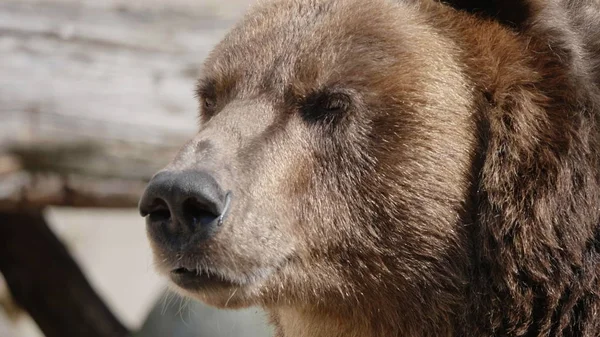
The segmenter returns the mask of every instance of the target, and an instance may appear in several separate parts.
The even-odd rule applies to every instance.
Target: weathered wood
[[[70,256],[67,250],[47,226],[41,211],[37,210],[30,210],[26,212],[16,213],[0,212],[0,269],[8,285],[15,300],[30,313],[46,337],[120,337],[129,335],[127,330],[112,314],[89,284],[75,262]]]
[[[80,1],[47,1],[32,6],[21,0],[0,0],[0,109],[0,142],[42,139],[63,139],[74,140],[89,139],[140,141],[155,144],[173,143],[172,134],[187,138],[192,135],[196,127],[194,123],[197,107],[193,92],[195,82],[200,72],[200,65],[210,49],[223,35],[232,22],[213,17],[208,9],[203,16],[199,11],[193,15],[180,11],[132,11],[127,6],[117,7],[92,6]],[[203,7],[201,0],[196,7]]]
[[[65,175],[75,174],[89,177],[111,179],[149,180],[154,173],[166,165],[185,140],[174,146],[152,145],[140,143],[101,141],[69,141],[48,140],[46,141],[24,142],[8,147],[7,152],[18,161],[21,170],[33,173],[51,173]]]
[[[74,142],[50,140],[43,142],[25,142],[8,147],[5,151],[9,154],[0,158],[0,210],[15,210],[25,207],[42,208],[48,206],[96,207],[135,207],[146,183],[154,173],[164,167],[177,150],[177,146],[166,146],[110,141],[94,141]]]
[[[194,133],[197,103],[192,95],[202,60],[231,24],[231,20],[215,16],[207,2],[202,4],[185,0],[176,0],[172,3],[145,2],[146,7],[125,1],[92,5],[71,0],[45,1],[10,0],[0,2],[0,121],[0,209],[8,210],[23,207],[42,207],[55,205],[89,207],[133,207],[146,181],[170,160],[178,147]],[[239,4],[252,2],[247,0],[236,0]]]
[[[35,174],[24,172],[2,177],[0,184],[0,211],[16,211],[29,208],[42,208],[48,206],[60,206],[94,208],[125,208],[136,207],[146,183],[142,181],[115,179],[100,179],[74,175],[63,176],[54,174]]]

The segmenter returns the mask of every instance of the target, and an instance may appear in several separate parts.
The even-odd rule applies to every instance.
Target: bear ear
[[[517,28],[521,27],[533,14],[534,8],[534,0],[437,0],[457,9],[466,11],[480,16],[494,19],[506,25]]]

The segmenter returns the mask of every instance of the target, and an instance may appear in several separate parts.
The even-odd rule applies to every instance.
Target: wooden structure
[[[233,17],[212,12],[209,6],[186,0],[163,2],[131,2],[115,0],[98,4],[76,0],[10,0],[0,2],[0,268],[14,297],[32,316],[47,337],[92,336],[124,336],[129,333],[110,312],[91,288],[65,248],[45,224],[42,210],[49,206],[98,207],[135,207],[145,184],[152,174],[166,164],[180,145],[194,133],[196,108],[193,92],[201,61],[230,25]],[[236,13],[242,10],[246,1],[238,0]],[[216,1],[199,2],[217,5]]]
[[[23,206],[63,205],[93,207],[120,207],[135,206],[143,182],[168,161],[174,150],[193,134],[197,105],[193,96],[194,82],[198,76],[201,62],[212,45],[220,39],[231,22],[214,18],[211,13],[177,12],[177,7],[134,11],[122,6],[103,8],[90,7],[74,0],[44,1],[33,6],[26,0],[0,2],[0,175],[0,208],[5,210]]]

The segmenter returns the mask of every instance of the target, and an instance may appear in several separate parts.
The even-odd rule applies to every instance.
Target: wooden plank
[[[24,172],[3,177],[0,186],[0,211],[8,211],[13,212],[25,209],[38,208],[49,206],[60,206],[94,208],[129,208],[136,207],[146,183],[141,181],[118,179],[97,179],[76,175],[65,176],[53,174],[40,175]]]
[[[240,16],[254,0],[171,0],[167,1],[161,0],[140,0],[142,1],[120,0],[86,1],[78,0],[20,0],[20,2],[33,5],[48,4],[67,4],[76,5],[80,7],[89,7],[109,9],[114,8],[121,10],[137,12],[143,11],[184,13],[196,17],[211,17],[227,19],[234,19]]]
[[[201,62],[211,48],[225,33],[233,21],[191,2],[141,2],[133,7],[128,1],[100,2],[83,2],[75,0],[46,1],[10,0],[0,2],[0,124],[0,209],[13,210],[25,207],[42,207],[54,205],[84,207],[134,207],[145,182],[172,158],[177,148],[194,134],[197,105],[193,93]]]
[[[20,169],[33,173],[54,173],[62,175],[77,174],[90,177],[111,179],[116,178],[120,179],[147,180],[157,171],[166,165],[173,156],[181,144],[177,143],[170,146],[116,141],[82,141],[48,140],[43,142],[38,141],[15,144],[6,149],[19,163]]]
[[[151,145],[141,143],[111,142],[106,141],[98,142],[87,141],[83,142],[49,140],[44,142],[24,142],[5,149],[11,156],[0,157],[0,172],[5,171],[0,176],[0,210],[15,210],[23,208],[53,206],[94,207],[135,207],[147,181],[171,159],[179,146]]]
[[[185,139],[193,134],[197,104],[193,96],[193,89],[202,62],[210,49],[225,33],[232,22],[207,16],[194,16],[180,12],[129,11],[124,9],[83,6],[78,2],[46,3],[33,6],[24,1],[0,1],[0,74],[0,143],[23,140],[55,138],[75,139],[92,137],[101,139],[137,140],[161,144],[164,140],[162,134],[167,130]]]
[[[0,212],[0,269],[15,300],[27,310],[47,337],[73,337],[77,336],[100,337],[125,337],[130,333],[109,310],[89,284],[81,271],[64,246],[47,226],[41,211],[31,210],[26,212],[16,213]]]

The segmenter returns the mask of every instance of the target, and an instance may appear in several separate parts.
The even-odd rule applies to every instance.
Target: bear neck
[[[309,309],[305,308],[302,309],[287,307],[286,308],[270,309],[271,320],[275,327],[275,337],[380,337],[407,336],[422,337],[429,336],[444,337],[454,336],[456,330],[450,320],[442,320],[435,322],[428,322],[422,319],[416,319],[410,315],[402,314],[404,310],[413,311],[407,308],[396,308],[396,314],[387,318],[382,316],[382,312],[378,313],[356,308],[348,313],[340,313],[344,310],[327,310],[320,308]],[[411,321],[402,321],[403,317],[411,317]]]
[[[371,329],[368,321],[364,317],[358,319],[350,318],[335,314],[331,312],[325,312],[321,310],[316,310],[304,309],[300,310],[293,308],[284,308],[276,311],[275,317],[276,325],[276,337],[352,337],[350,336],[370,337],[379,336],[378,332]]]
[[[367,337],[376,336],[368,328],[367,324],[362,320],[356,321],[349,321],[341,317],[317,311],[299,310],[292,308],[277,309],[276,316],[276,337],[331,337],[354,336],[362,336]]]

